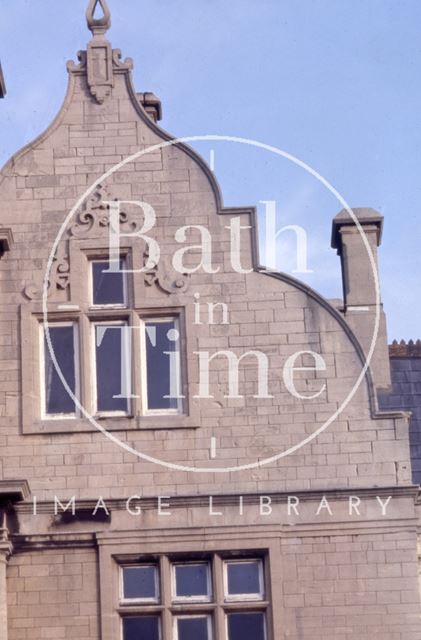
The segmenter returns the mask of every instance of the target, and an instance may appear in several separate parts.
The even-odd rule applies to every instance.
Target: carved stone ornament
[[[110,229],[110,204],[112,200],[106,189],[103,185],[99,185],[85,202],[68,232],[69,239],[65,239],[59,245],[52,266],[48,285],[47,298],[52,298],[57,290],[65,290],[70,287],[69,243],[73,239],[100,238],[107,243]],[[158,264],[146,270],[149,258],[148,249],[143,252],[144,280],[147,286],[155,285],[163,292],[169,294],[185,293],[189,285],[189,274],[178,274],[161,256]],[[119,210],[120,233],[135,236],[136,232],[140,232],[144,224],[143,220],[137,219],[127,211]],[[43,282],[39,285],[32,282],[25,287],[24,292],[25,297],[30,300],[41,300],[43,296]]]
[[[111,27],[111,15],[106,0],[90,0],[86,14],[88,27],[91,31],[93,36],[87,47],[87,51],[78,51],[79,66],[72,61],[67,64],[68,71],[76,75],[86,75],[89,89],[91,94],[98,104],[103,104],[110,95],[114,86],[114,74],[130,71],[134,65],[130,59],[122,61],[121,51],[117,49],[113,50],[111,45],[105,37],[105,33]],[[102,11],[98,18],[94,16],[98,8]]]
[[[76,221],[70,229],[70,235],[76,238],[99,237],[109,233],[110,219],[110,197],[103,185],[99,185],[86,202],[83,209],[77,217]],[[151,286],[155,283],[164,293],[185,293],[189,283],[189,274],[179,274],[165,264],[161,257],[159,264],[144,273],[146,285]],[[126,211],[120,209],[119,216],[119,223],[124,233],[133,235],[143,227],[143,221],[135,218]],[[149,257],[148,251],[145,249],[143,266],[146,267]]]
[[[66,290],[70,285],[70,265],[68,251],[68,242],[63,242],[58,246],[57,251],[54,257],[47,288],[47,298],[49,298],[58,290]],[[30,300],[41,300],[43,296],[43,282],[40,286],[32,282],[25,287],[24,292],[25,297]]]
[[[83,209],[78,215],[75,222],[70,229],[70,235],[79,238],[104,236],[104,234],[109,232],[110,220],[110,204],[111,199],[107,191],[102,184],[98,186],[85,203]],[[140,221],[133,218],[126,212],[120,210],[119,217],[119,221],[125,233],[134,233],[142,228],[142,224]]]
[[[189,274],[182,274],[178,273],[167,265],[161,258],[159,263],[145,273],[145,284],[148,286],[156,285],[162,292],[169,294],[185,293],[187,291],[189,284]],[[148,264],[149,256],[147,249],[144,254],[144,265]]]

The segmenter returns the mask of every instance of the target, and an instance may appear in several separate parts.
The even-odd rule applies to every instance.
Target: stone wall
[[[415,494],[411,479],[407,416],[396,411],[378,412],[373,378],[368,371],[349,404],[342,406],[361,373],[365,357],[346,315],[307,287],[286,275],[262,273],[257,261],[255,228],[242,230],[241,266],[251,273],[238,272],[231,263],[230,224],[239,217],[243,227],[255,227],[254,208],[225,209],[215,179],[200,157],[185,145],[168,146],[170,137],[149,118],[131,84],[130,65],[96,35],[77,65],[69,65],[69,90],[62,110],[47,132],[11,159],[3,170],[0,185],[0,224],[13,230],[14,246],[0,261],[0,355],[3,366],[0,375],[0,480],[28,479],[32,495],[15,508],[5,535],[15,547],[8,566],[9,640],[71,639],[112,640],[120,625],[115,557],[123,552],[143,557],[161,553],[197,553],[258,551],[270,558],[270,639],[413,640],[420,638],[416,546]],[[85,416],[72,420],[44,420],[40,414],[40,331],[43,278],[56,236],[61,231],[49,279],[48,311],[54,319],[78,319],[82,328],[89,325],[86,251],[105,251],[108,245],[107,205],[112,199],[149,202],[157,214],[154,236],[162,248],[162,268],[146,277],[142,272],[133,276],[132,305],[135,312],[177,310],[185,325],[186,415],[163,418],[139,415],[101,420],[102,427],[129,447],[166,463],[167,467],[143,458],[109,440]],[[240,366],[240,398],[227,398],[228,378],[225,359],[212,363],[211,399],[196,399],[199,381],[198,352],[230,349],[239,357],[250,349],[259,349],[268,357],[270,398],[257,398],[257,365],[252,356]],[[201,224],[211,232],[213,273],[174,274],[170,260],[180,245],[173,236],[181,226]],[[297,375],[297,389],[304,395],[321,392],[313,401],[291,396],[281,375],[286,359],[298,351],[317,351],[326,362],[326,371],[303,371]],[[196,302],[228,304],[229,325],[194,322]],[[342,408],[334,422],[306,446],[267,464],[222,474],[221,467],[246,466],[276,456],[317,432],[330,416]],[[262,493],[271,505],[287,504],[289,493],[300,497],[305,514],[292,522],[274,508],[258,511]],[[143,519],[128,517],[126,501],[132,494],[147,501]],[[173,500],[173,518],[157,515],[151,507],[161,495]],[[111,510],[102,522],[85,516],[102,496]],[[150,145],[162,145],[105,177],[107,170]],[[126,244],[137,264],[143,264],[145,245],[131,239]],[[356,493],[368,501],[359,516],[349,513],[349,498]],[[56,495],[64,505],[74,496],[78,505],[71,519],[61,518],[63,508],[54,503]],[[241,495],[253,506],[243,520],[237,509]],[[386,516],[379,509],[378,496],[393,499]],[[104,72],[99,78],[93,61],[103,54]],[[200,253],[193,250],[186,257],[187,265],[197,265]],[[207,497],[215,496],[217,515],[204,506]],[[316,511],[327,495],[335,509]],[[89,363],[88,343],[82,341],[81,361]],[[137,209],[127,204],[126,231]],[[190,230],[188,244],[198,244],[197,228]],[[180,469],[180,465],[210,469],[199,473]],[[368,337],[374,317],[368,317],[364,332]],[[74,216],[61,225],[80,198]],[[85,394],[89,396],[90,384],[85,378]]]

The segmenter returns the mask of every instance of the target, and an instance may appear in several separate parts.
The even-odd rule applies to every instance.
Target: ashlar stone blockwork
[[[340,408],[361,373],[377,319],[371,279],[366,278],[367,298],[354,304],[348,299],[341,310],[291,276],[264,273],[258,262],[254,208],[225,208],[214,176],[201,157],[157,126],[161,103],[150,92],[136,93],[131,80],[131,65],[105,38],[111,20],[106,2],[90,2],[87,17],[93,37],[77,63],[68,63],[69,85],[63,108],[46,132],[14,156],[2,170],[0,185],[0,224],[13,231],[14,245],[0,260],[0,353],[3,365],[0,375],[0,480],[28,480],[32,492],[18,505],[9,505],[7,588],[8,640],[70,639],[109,640],[120,636],[122,611],[119,606],[117,552],[131,560],[173,553],[187,557],[254,552],[269,561],[267,640],[369,640],[415,640],[421,638],[416,552],[415,496],[411,478],[407,413],[378,410],[376,387],[387,385],[388,363],[384,330],[377,341],[372,372],[368,370],[354,396],[328,428],[301,449],[263,465],[228,473],[212,472],[215,468],[245,466],[273,457],[313,434]],[[178,313],[183,325],[185,403],[180,416],[145,416],[141,411],[122,417],[103,417],[102,429],[148,457],[139,457],[109,439],[82,413],[78,418],[45,420],[40,411],[40,323],[43,317],[42,291],[45,285],[48,319],[79,322],[82,339],[81,363],[89,369],[89,320],[88,270],[90,257],[103,257],[108,248],[109,216],[116,201],[126,201],[117,223],[127,232],[143,222],[135,202],[147,202],[157,215],[152,234],[162,250],[158,267],[132,276],[130,314]],[[196,398],[200,380],[197,353],[229,349],[239,357],[249,350],[260,350],[269,358],[269,398],[258,397],[258,366],[253,356],[240,362],[240,398],[227,398],[228,375],[223,357],[212,363],[210,382],[214,397]],[[290,395],[281,376],[286,360],[298,351],[312,351],[322,355],[327,369],[299,374],[295,382],[302,395],[319,394],[311,401]],[[174,238],[178,229],[187,226],[185,244],[200,244],[198,225],[211,233],[213,273],[189,271],[197,265],[201,253],[191,250],[185,254],[185,273],[174,273],[173,254],[183,245]],[[361,250],[348,219],[335,220],[338,252],[351,270]],[[148,245],[133,235],[122,238],[121,248],[139,271],[149,259]],[[229,324],[197,322],[196,303],[227,304]],[[238,218],[241,225],[241,272],[232,263],[230,231]],[[361,224],[366,227],[377,260],[378,222],[360,213]],[[171,611],[163,613],[164,640],[170,637]],[[89,403],[92,384],[82,376],[83,392]],[[360,511],[348,511],[352,496],[361,498]],[[298,499],[299,508],[288,513],[288,495]],[[139,509],[131,514],[126,501],[132,495]],[[221,615],[217,614],[219,639],[225,638]],[[64,506],[74,498],[75,508],[64,517]],[[179,467],[208,467],[198,474]],[[380,506],[391,496],[390,506],[384,514]]]

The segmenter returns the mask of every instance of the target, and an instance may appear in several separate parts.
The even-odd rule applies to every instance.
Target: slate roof
[[[421,484],[421,340],[415,342],[411,341],[407,343],[403,341],[399,343],[395,341],[389,348],[392,380],[392,389],[390,393],[380,395],[380,408],[412,411],[412,416],[410,426],[410,440],[413,480],[415,484]]]

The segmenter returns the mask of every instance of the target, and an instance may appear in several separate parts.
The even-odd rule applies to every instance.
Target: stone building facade
[[[411,478],[408,412],[379,408],[378,393],[391,385],[384,315],[379,304],[376,264],[384,220],[370,208],[338,213],[333,222],[332,244],[341,258],[345,298],[340,304],[328,301],[297,279],[259,267],[254,208],[224,208],[216,178],[196,152],[158,127],[162,106],[152,93],[136,93],[131,82],[131,65],[105,38],[111,19],[105,0],[90,1],[86,18],[93,37],[77,63],[68,63],[69,85],[63,108],[47,131],[8,161],[1,174],[0,347],[0,506],[0,627],[2,640],[192,640],[420,640],[421,632],[417,554],[417,489]]]

